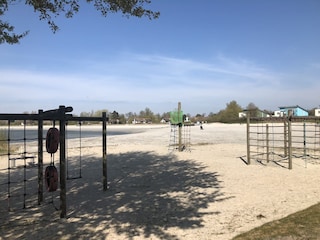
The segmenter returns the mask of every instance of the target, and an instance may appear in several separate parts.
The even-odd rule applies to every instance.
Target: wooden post
[[[266,124],[266,149],[267,159],[267,163],[269,163],[269,126],[270,125]]]
[[[43,201],[43,117],[42,119],[43,110],[39,110],[38,113],[39,118],[38,119],[38,205],[40,205]]]
[[[59,125],[60,135],[60,210],[61,210],[60,214],[60,218],[65,218],[66,216],[66,161],[65,156],[66,158],[65,151],[65,126],[66,122],[65,115],[65,106],[59,106],[59,110],[58,115],[59,121],[60,127]]]
[[[179,136],[178,140],[179,142],[179,151],[182,151],[182,123],[183,125],[182,121],[181,124],[179,121],[179,132],[178,130],[179,134],[178,132]],[[178,102],[178,120],[180,120],[181,106],[181,102]],[[182,115],[181,118],[182,120]]]
[[[247,162],[249,166],[251,164],[250,149],[250,113],[248,110],[246,114],[247,118]]]
[[[306,157],[306,124],[304,121],[303,126],[303,138],[304,152],[304,157]]]
[[[107,134],[106,123],[107,121],[106,112],[104,112],[102,113],[103,123],[102,130],[103,136],[102,134],[103,142],[103,160],[103,190],[106,191],[108,187],[107,178],[107,136],[106,138]]]
[[[284,133],[284,156],[287,157],[288,155],[288,132],[287,121],[284,117],[284,131],[283,129]]]
[[[292,169],[292,133],[291,122],[289,119],[288,124],[288,162],[289,160],[288,167],[290,169]]]

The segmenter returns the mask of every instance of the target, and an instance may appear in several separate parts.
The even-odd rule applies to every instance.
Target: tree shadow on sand
[[[70,239],[86,239],[93,238],[104,239],[112,232],[123,238],[131,239],[138,236],[148,238],[154,236],[161,239],[178,239],[178,237],[165,229],[173,228],[183,230],[203,227],[204,223],[203,216],[219,214],[219,212],[208,212],[208,206],[214,202],[228,200],[221,191],[218,173],[206,171],[206,167],[192,160],[179,160],[173,155],[158,155],[152,152],[136,152],[108,155],[108,191],[103,191],[101,181],[102,176],[101,159],[97,158],[87,157],[83,164],[83,178],[76,180],[68,181],[68,219],[64,220],[55,217],[44,219],[47,225],[45,230],[40,227],[41,221],[33,221],[33,228],[38,230],[30,232],[25,228],[25,233],[14,226],[2,227],[8,234],[3,236],[12,236],[15,232],[19,232],[21,237],[31,239],[45,234],[50,228],[54,229],[53,237],[70,236]]]

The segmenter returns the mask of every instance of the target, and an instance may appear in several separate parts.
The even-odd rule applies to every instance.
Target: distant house
[[[170,123],[170,119],[168,118],[162,118],[160,121],[160,123]]]
[[[148,124],[152,123],[152,120],[147,118],[134,118],[132,122],[132,124]]]
[[[284,116],[284,112],[283,112],[279,110],[275,111],[274,112],[274,117],[283,117]]]
[[[245,118],[247,116],[247,112],[249,112],[251,117],[270,117],[270,114],[268,112],[261,110],[257,108],[253,109],[247,110],[244,110],[244,112],[239,112],[238,115],[239,118]]]
[[[316,117],[320,117],[320,109],[315,109],[315,115]]]
[[[300,106],[297,105],[295,106],[279,107],[280,115],[287,116],[308,116],[309,114],[307,110],[300,107]]]
[[[246,113],[244,112],[239,112],[238,114],[239,118],[246,118]]]
[[[270,117],[270,114],[268,112],[264,111],[258,109],[256,113],[257,115],[257,117]]]

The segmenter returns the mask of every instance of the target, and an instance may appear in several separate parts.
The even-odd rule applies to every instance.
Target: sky
[[[0,113],[19,113],[55,109],[61,105],[72,106],[75,114],[100,110],[116,111],[122,114],[137,113],[148,108],[154,113],[163,113],[176,110],[180,101],[183,112],[193,115],[215,113],[226,108],[228,103],[235,101],[244,109],[251,103],[263,110],[275,111],[281,106],[289,106],[298,105],[305,109],[319,108],[320,102],[320,0],[153,0],[144,7],[161,13],[159,19],[153,20],[146,18],[124,17],[120,14],[110,14],[105,18],[91,5],[82,0],[79,13],[69,20],[61,16],[54,19],[60,30],[54,34],[45,21],[40,21],[38,15],[21,1],[9,6],[9,10],[2,19],[14,25],[17,33],[29,30],[29,34],[18,44],[12,45],[0,44]]]

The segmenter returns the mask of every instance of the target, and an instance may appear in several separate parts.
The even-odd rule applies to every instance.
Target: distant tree
[[[114,124],[118,124],[120,121],[119,117],[119,113],[115,111],[114,111],[110,114],[109,118],[110,117],[109,121]]]
[[[153,122],[155,123],[159,123],[161,120],[161,116],[158,112],[157,114],[154,114],[154,118]]]
[[[93,117],[101,117],[103,112],[107,112],[105,113],[108,114],[108,110],[106,109],[101,109],[103,110],[98,110],[93,113]]]
[[[258,108],[254,103],[250,102],[247,106],[247,110],[257,109]]]
[[[54,34],[59,28],[55,23],[53,19],[61,15],[67,18],[71,18],[79,12],[81,3],[83,5],[85,1],[77,0],[64,0],[60,1],[56,0],[28,0],[23,3],[31,7],[32,7],[35,13],[39,14],[39,19],[47,22]],[[137,17],[147,17],[151,20],[159,17],[161,13],[144,8],[144,4],[150,4],[152,0],[87,0],[86,2],[94,5],[94,6],[105,18],[110,13],[114,13],[121,12],[124,16],[128,17],[132,16]],[[18,34],[14,33],[14,26],[7,22],[0,19],[0,44],[4,43],[13,44],[19,43],[19,40],[27,35],[28,31]],[[5,12],[9,11],[9,6],[15,4],[20,4],[24,2],[16,0],[0,0],[0,17],[4,16]]]
[[[127,120],[126,119],[125,115],[123,114],[119,114],[119,124],[125,124]]]
[[[205,114],[203,114],[197,113],[194,117],[193,119],[192,117],[192,121],[195,122],[204,122],[205,120]]]
[[[144,112],[146,113],[144,114],[148,117],[152,117],[154,114],[151,109],[147,107]]]
[[[128,123],[132,123],[132,122],[136,116],[136,114],[132,112],[129,112],[125,114],[126,120]]]
[[[140,119],[141,118],[145,118],[147,120],[151,120],[149,121],[154,122],[156,121],[154,113],[152,112],[150,108],[146,107],[145,110],[141,110],[139,114]]]
[[[125,114],[126,118],[129,118],[135,115],[135,113],[131,112],[129,112]]]
[[[170,117],[170,112],[165,112],[161,114],[161,118],[164,119],[169,119]]]
[[[93,116],[93,111],[89,112],[82,112],[80,113],[80,117],[89,117]]]
[[[210,112],[207,117],[207,121],[211,123],[212,122],[218,122],[219,120],[219,115],[216,113]]]
[[[229,123],[234,122],[238,122],[239,120],[239,112],[243,111],[242,110],[241,106],[235,101],[234,100],[227,104],[227,105],[225,110],[220,111],[218,115],[219,115],[219,121],[222,122]]]
[[[251,117],[258,117],[259,108],[253,103],[251,101],[248,105],[246,110],[248,111],[246,112],[249,112]]]

